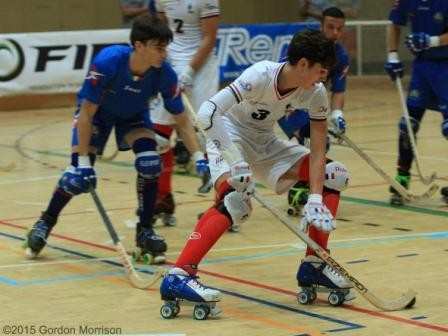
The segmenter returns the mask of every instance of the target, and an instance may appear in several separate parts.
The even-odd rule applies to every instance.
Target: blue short
[[[407,103],[409,107],[421,108],[424,109],[428,108],[442,112],[443,115],[448,117],[448,61],[433,61],[416,59],[413,63],[412,75],[408,94]]]
[[[108,139],[113,128],[115,127],[115,134],[117,147],[121,151],[126,151],[131,149],[130,145],[125,140],[125,135],[134,129],[143,128],[151,130],[154,128],[147,112],[137,115],[129,119],[121,119],[116,117],[112,117],[100,107],[93,119],[93,130],[90,145],[97,149],[97,154],[102,155]],[[78,145],[79,143],[77,128],[77,123],[79,115],[79,108],[75,113],[72,131],[72,146]]]

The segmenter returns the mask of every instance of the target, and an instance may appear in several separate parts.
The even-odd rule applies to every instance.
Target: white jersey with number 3
[[[193,56],[199,48],[202,39],[201,24],[199,20],[220,15],[219,0],[156,0],[155,4],[157,12],[164,13],[168,19],[170,27],[174,34],[172,43],[169,44],[168,48],[170,61],[190,61]]]

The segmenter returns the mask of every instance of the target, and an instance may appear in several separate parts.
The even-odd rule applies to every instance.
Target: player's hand
[[[248,163],[242,160],[236,162],[231,165],[230,170],[230,175],[231,175],[228,179],[228,183],[238,192],[243,192],[247,189],[253,186],[252,176],[252,172],[250,168]]]
[[[82,187],[83,185],[83,192],[88,192],[91,188],[95,189],[97,184],[96,173],[92,166],[91,166],[89,157],[87,156],[79,156],[78,165],[78,166],[75,171],[79,175],[83,182]]]
[[[180,75],[179,77],[179,81],[180,89],[185,91],[186,90],[191,90],[193,86],[195,71],[192,67],[188,65]]]
[[[309,194],[308,200],[303,209],[303,217],[300,224],[300,228],[303,232],[307,231],[309,226],[312,225],[316,227],[319,230],[326,232],[330,232],[336,228],[336,223],[332,215],[326,206],[322,202],[322,195],[318,194]]]
[[[199,151],[198,151],[193,154],[193,159],[195,162],[196,167],[196,171],[199,176],[202,176],[210,172],[209,171],[208,161],[205,157],[203,153]]]
[[[344,118],[343,111],[338,109],[337,109],[333,111],[332,111],[330,119],[331,125],[331,127],[334,133],[338,135],[344,134],[346,130],[346,122]]]
[[[386,71],[390,77],[392,81],[395,81],[398,76],[400,78],[403,77],[404,69],[402,62],[399,60],[398,55],[396,52],[389,52],[388,57],[388,61],[385,63],[384,67]]]
[[[72,195],[76,195],[88,192],[92,188],[96,188],[96,175],[94,169],[91,167],[82,166],[77,168],[73,167],[69,167],[64,173],[62,177],[59,182],[59,186],[66,192]]]
[[[405,44],[408,49],[412,52],[414,53],[418,53],[431,47],[431,36],[425,33],[420,32],[422,33],[413,33],[407,36],[405,40]]]

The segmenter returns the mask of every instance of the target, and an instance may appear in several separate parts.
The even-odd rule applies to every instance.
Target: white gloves
[[[346,130],[346,122],[344,118],[343,111],[338,109],[332,111],[330,119],[331,125],[332,130],[337,134],[344,134]]]
[[[228,183],[238,192],[243,192],[247,189],[251,187],[253,188],[252,173],[248,163],[242,160],[233,163],[230,167],[230,175],[231,175],[228,179]]]
[[[336,223],[332,215],[326,206],[322,202],[322,195],[318,194],[309,194],[308,200],[303,209],[303,217],[300,224],[300,229],[305,233],[308,229],[309,225],[313,225],[319,230],[326,232],[330,232],[336,228]]]
[[[185,90],[191,90],[193,86],[195,71],[189,64],[180,75],[179,78],[179,83],[180,89]]]

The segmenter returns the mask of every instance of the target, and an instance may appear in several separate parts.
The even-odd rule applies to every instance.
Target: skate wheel
[[[170,319],[175,317],[178,313],[180,309],[177,309],[176,305],[171,303],[166,303],[164,304],[163,304],[160,310],[160,312],[161,316],[165,319]]]
[[[36,258],[37,254],[30,248],[29,247],[25,247],[25,257],[28,259],[32,259]]]
[[[341,306],[344,301],[344,295],[343,293],[335,292],[331,292],[328,298],[328,302],[333,306]]]
[[[194,319],[199,320],[206,320],[210,312],[210,308],[208,306],[204,305],[196,305],[194,308],[193,315]]]
[[[142,256],[142,260],[144,264],[149,265],[153,264],[154,262],[154,258],[151,254],[147,253],[146,253]]]
[[[297,296],[297,299],[299,303],[304,305],[306,304],[310,304],[314,302],[317,296],[315,292],[311,290],[304,290],[300,292],[299,292]]]
[[[296,210],[294,208],[290,207],[287,209],[287,214],[290,216],[295,216],[296,214]]]
[[[154,256],[150,255],[151,257],[151,263],[154,264],[161,264],[165,263],[166,259],[165,255],[163,254],[158,255]]]

